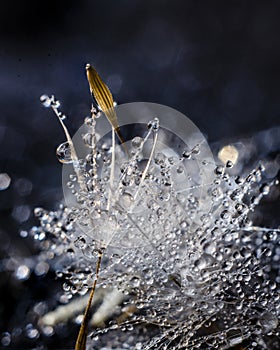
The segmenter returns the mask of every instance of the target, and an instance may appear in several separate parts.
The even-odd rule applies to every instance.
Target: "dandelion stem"
[[[147,174],[148,170],[150,166],[155,149],[157,141],[158,136],[158,132],[157,134],[156,132],[154,136],[152,148],[145,168],[142,174],[141,178],[140,183],[136,192],[134,195],[134,200],[136,199],[139,193],[139,191],[142,186]]]
[[[109,192],[107,206],[107,210],[109,211],[111,203],[111,199],[113,190],[114,183],[114,179],[115,161],[115,134],[113,126],[112,128],[112,152],[111,163],[110,180]]]
[[[84,316],[75,345],[75,350],[85,350],[86,348],[87,331],[87,327],[89,322],[89,318],[91,306],[96,287],[97,281],[98,280],[101,263],[103,252],[99,250],[98,255],[98,259],[96,265],[96,272],[95,279],[93,285],[88,302],[84,315]]]

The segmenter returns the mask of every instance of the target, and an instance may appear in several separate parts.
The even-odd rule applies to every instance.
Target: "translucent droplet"
[[[51,106],[52,100],[48,95],[45,94],[41,96],[40,99],[41,102],[43,106],[47,108]]]
[[[205,253],[212,255],[216,252],[216,243],[214,242],[208,242],[210,243],[206,243],[203,248]]]
[[[228,210],[224,210],[221,214],[221,218],[225,220],[230,220],[231,219],[231,215],[229,211]]]
[[[76,316],[74,321],[75,321],[76,324],[80,325],[82,323],[83,319],[84,316],[81,314],[77,316]]]
[[[11,342],[11,337],[10,333],[6,332],[5,331],[2,335],[1,340],[1,344],[4,346],[9,346]]]
[[[270,312],[264,312],[266,313],[262,314],[259,320],[260,323],[265,333],[266,333],[272,330],[277,328],[278,324],[278,321],[277,316]]]
[[[179,174],[182,174],[184,171],[184,167],[180,165],[179,165],[176,170],[177,170],[178,175]]]
[[[60,107],[60,101],[55,99],[53,95],[52,98],[52,99],[51,103],[54,108],[57,109]]]
[[[162,153],[157,153],[155,156],[155,163],[158,165],[163,166],[165,164],[166,156]]]
[[[184,150],[182,154],[183,158],[190,159],[191,157],[191,152],[187,150]]]
[[[4,173],[0,174],[0,191],[3,190],[7,189],[10,185],[11,181],[11,179],[8,174]]]
[[[23,222],[27,221],[30,215],[31,211],[29,206],[25,205],[21,205],[13,208],[12,214],[13,218],[17,220],[19,222]]]
[[[229,340],[229,344],[232,348],[234,346],[242,343],[243,339],[242,335],[235,335],[237,336],[232,336]]]
[[[148,123],[148,128],[154,130],[152,131],[157,132],[159,128],[159,120],[158,118],[154,118],[153,120]]]
[[[268,195],[269,191],[270,191],[270,189],[269,185],[265,184],[260,188],[260,192],[264,195]]]
[[[86,117],[84,121],[84,123],[88,126],[92,127],[96,125],[96,120],[94,118],[90,117]]]
[[[228,160],[226,163],[226,167],[228,168],[232,168],[234,164],[233,163],[232,161]]]
[[[141,147],[143,140],[142,138],[137,136],[138,137],[136,137],[132,139],[132,146],[137,149]]]
[[[132,195],[128,193],[125,193],[121,195],[119,199],[118,204],[124,209],[128,209],[133,205],[134,199]]]
[[[53,327],[47,325],[47,326],[42,327],[42,330],[45,336],[49,336],[49,337],[53,335],[54,334],[54,330]]]
[[[31,327],[27,327],[26,332],[27,335],[29,337],[27,338],[34,339],[39,337],[39,333],[38,330],[30,326]]]
[[[215,174],[218,175],[222,175],[224,173],[224,169],[223,166],[217,166],[215,170]]]
[[[139,278],[135,276],[135,278],[134,276],[131,280],[132,286],[136,288],[140,286],[140,279]]]
[[[57,147],[56,151],[56,155],[58,159],[61,163],[68,164],[73,162],[73,160],[71,156],[71,149],[69,143],[70,142],[64,142]]]
[[[16,278],[20,280],[26,280],[28,279],[30,274],[30,270],[28,266],[24,265],[21,265],[17,268],[16,273]]]
[[[89,147],[90,148],[94,148],[95,146],[95,135],[91,133],[86,133],[83,137],[83,138],[85,145]]]
[[[41,261],[43,262],[39,262],[36,266],[35,269],[35,273],[37,276],[41,276],[46,274],[48,272],[49,268],[49,264],[46,264],[48,263]]]
[[[200,153],[200,149],[199,145],[196,145],[191,151],[192,154],[199,154]]]
[[[22,238],[26,238],[28,236],[28,232],[24,230],[22,230],[20,231],[20,235]]]

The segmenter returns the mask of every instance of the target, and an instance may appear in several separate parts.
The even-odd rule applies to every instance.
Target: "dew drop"
[[[262,314],[259,320],[260,323],[262,327],[264,332],[266,333],[278,327],[278,321],[277,316],[272,313],[268,312],[264,312],[266,313]]]
[[[95,146],[95,134],[91,133],[86,133],[83,137],[83,138],[85,145],[89,147],[90,148],[94,148]]]
[[[94,127],[96,124],[96,122],[94,118],[90,117],[86,117],[84,121],[84,122],[87,126]]]
[[[49,269],[49,264],[46,264],[48,263],[41,261],[43,262],[40,262],[36,265],[35,270],[35,274],[38,276],[42,276],[46,274],[47,274],[47,273]]]
[[[9,346],[11,342],[11,337],[10,333],[6,332],[5,332],[2,334],[1,343],[4,346]]]
[[[24,265],[21,265],[17,268],[16,273],[16,278],[20,280],[26,280],[28,279],[30,274],[30,270],[28,266]]]
[[[39,334],[38,330],[30,326],[31,327],[27,327],[26,333],[28,337],[28,338],[33,339],[38,338],[39,336]]]
[[[3,190],[7,189],[10,185],[11,181],[11,179],[8,174],[4,173],[1,173],[0,176],[0,191]]]
[[[157,132],[159,128],[159,120],[158,118],[154,118],[153,120],[148,123],[148,128],[151,129],[153,130],[151,131]]]
[[[216,175],[222,175],[224,173],[224,169],[223,166],[220,165],[216,167],[215,172]]]
[[[233,163],[231,160],[228,160],[226,163],[226,167],[228,168],[232,168],[234,164]]]
[[[235,335],[237,336],[232,336],[229,340],[229,345],[232,347],[236,345],[241,344],[243,340],[243,337],[240,335]]]
[[[71,149],[69,143],[70,142],[64,142],[57,147],[56,151],[56,155],[59,161],[64,164],[68,164],[73,162],[73,160],[71,156]]]
[[[51,106],[52,101],[50,97],[47,95],[45,94],[41,96],[40,99],[41,102],[43,106],[47,108]]]
[[[132,141],[132,146],[137,149],[141,148],[143,141],[143,139],[142,138],[137,136],[138,137],[133,138]]]
[[[264,195],[268,195],[269,191],[270,191],[270,189],[269,185],[265,184],[260,188],[260,192]]]
[[[49,326],[44,326],[42,329],[42,330],[44,334],[44,335],[49,337],[53,335],[54,334],[54,330],[53,327]]]
[[[206,243],[203,248],[205,253],[211,255],[213,255],[216,251],[216,243],[214,242],[208,242],[210,243]]]

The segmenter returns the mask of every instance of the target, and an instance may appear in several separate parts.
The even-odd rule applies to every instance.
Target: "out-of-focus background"
[[[0,326],[1,332],[19,325],[34,300],[38,301],[47,297],[53,282],[51,272],[44,278],[39,275],[24,276],[25,271],[10,272],[14,266],[9,257],[30,257],[37,252],[25,233],[36,221],[33,217],[33,208],[40,205],[48,209],[54,208],[62,197],[61,182],[61,165],[56,161],[55,152],[56,146],[65,140],[62,131],[52,113],[41,106],[39,98],[43,93],[55,94],[62,104],[62,110],[68,115],[67,124],[72,133],[80,126],[84,117],[89,114],[91,102],[84,67],[87,62],[91,62],[111,89],[118,103],[141,101],[153,102],[171,106],[188,116],[208,138],[209,142],[214,145],[219,141],[235,140],[253,137],[257,144],[256,151],[260,157],[279,153],[280,131],[280,1],[247,1],[147,0],[83,0],[13,1],[1,2],[0,13],[0,249],[0,288],[1,292],[0,311]],[[268,209],[268,221],[272,224],[277,221]],[[279,207],[279,203],[274,202],[274,208]]]

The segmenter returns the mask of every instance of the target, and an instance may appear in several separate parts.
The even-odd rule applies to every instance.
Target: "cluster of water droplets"
[[[226,172],[226,167],[219,166],[215,169],[216,178],[209,188],[209,200],[213,203],[208,213],[201,213],[200,217],[196,215],[195,222],[189,225],[188,220],[193,204],[193,199],[185,197],[184,218],[178,217],[169,227],[165,240],[158,245],[153,245],[139,249],[131,254],[125,254],[112,263],[110,280],[113,285],[119,285],[136,297],[127,301],[127,305],[134,305],[137,312],[122,328],[126,331],[126,344],[131,339],[131,343],[127,348],[152,349],[227,349],[243,343],[251,349],[262,348],[269,336],[279,336],[279,263],[279,252],[276,247],[279,243],[279,230],[254,227],[249,219],[250,214],[263,196],[268,193],[274,182],[262,184],[264,169],[261,165],[244,178],[232,178]],[[100,339],[100,346],[108,343],[105,330],[94,332],[95,345],[98,332]],[[117,349],[120,341],[116,335],[109,348]],[[128,335],[132,327],[141,334],[130,339]],[[117,322],[113,322],[109,329],[118,334]],[[121,271],[118,275],[115,271]]]
[[[63,176],[66,180],[66,206],[61,205],[57,211],[47,211],[41,208],[34,210],[41,224],[33,228],[30,233],[40,245],[40,259],[52,266],[59,278],[64,278],[62,302],[66,302],[78,295],[84,296],[92,285],[95,275],[95,266],[98,251],[105,248],[99,285],[109,290],[120,289],[124,296],[121,305],[111,312],[116,316],[91,334],[92,348],[113,349],[229,349],[241,343],[248,349],[260,349],[275,337],[279,337],[280,302],[279,230],[256,227],[251,220],[251,214],[262,198],[278,183],[274,180],[266,181],[265,167],[260,164],[244,177],[231,176],[231,169],[234,165],[232,161],[214,167],[212,183],[198,184],[193,163],[200,151],[200,144],[173,154],[157,149],[158,135],[161,129],[159,116],[151,120],[139,134],[124,144],[117,143],[110,134],[101,138],[95,128],[101,113],[93,110],[92,116],[85,119],[82,141],[85,147],[82,157],[77,154],[73,143],[66,130],[67,141],[58,146],[56,153],[59,161],[71,165]],[[43,95],[41,99],[44,106],[53,108],[64,129],[64,116],[59,109],[60,104],[55,98]],[[197,167],[208,168],[209,164],[205,161]]]

